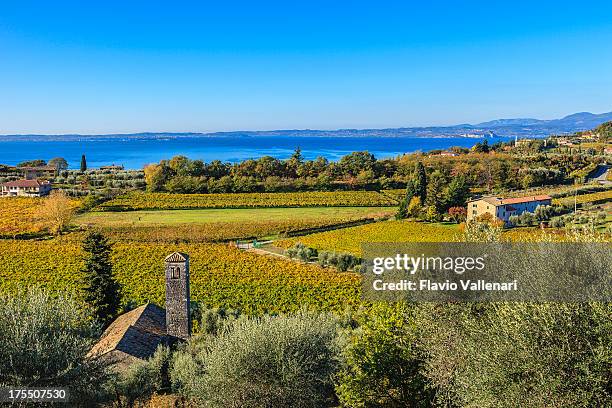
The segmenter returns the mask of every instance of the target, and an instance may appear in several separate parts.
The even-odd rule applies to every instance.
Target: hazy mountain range
[[[471,137],[477,138],[498,136],[541,137],[557,134],[569,134],[579,131],[591,129],[606,121],[612,121],[612,112],[597,114],[582,112],[569,115],[560,119],[546,120],[527,118],[499,119],[476,124],[461,124],[452,126],[410,127],[378,129],[353,129],[319,130],[304,129],[260,131],[240,131],[205,133],[190,132],[186,133],[150,132],[126,134],[84,135],[77,134],[57,135],[6,135],[0,136],[0,141],[21,140],[61,140],[115,138],[167,138],[190,137],[255,137],[259,136],[328,137],[374,137],[378,136],[395,137]]]

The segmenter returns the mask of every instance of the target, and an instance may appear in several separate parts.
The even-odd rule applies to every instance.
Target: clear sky
[[[323,129],[413,126],[470,123],[505,117],[555,118],[579,111],[603,112],[612,111],[612,1],[367,1],[141,1],[21,1],[0,2],[0,133],[103,133],[153,131],[198,131],[315,128]]]

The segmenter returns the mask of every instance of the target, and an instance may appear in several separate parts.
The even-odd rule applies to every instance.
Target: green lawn
[[[310,207],[308,208],[269,208],[247,209],[211,209],[140,211],[120,212],[90,212],[77,217],[76,223],[112,227],[137,225],[137,226],[160,225],[189,224],[200,224],[224,222],[238,222],[242,223],[305,219],[336,220],[341,219],[352,220],[370,217],[377,217],[391,215],[396,211],[396,207]]]

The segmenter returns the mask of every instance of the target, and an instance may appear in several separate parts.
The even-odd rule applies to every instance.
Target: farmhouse
[[[528,146],[531,145],[529,144],[535,140],[533,139],[525,138],[521,139],[515,138],[515,146],[517,147],[524,146]]]
[[[46,166],[24,167],[18,167],[17,169],[23,173],[23,175],[26,179],[49,178],[54,178],[58,170],[56,166]]]
[[[105,171],[109,171],[113,172],[116,171],[120,171],[124,170],[124,166],[122,165],[117,165],[113,164],[111,165],[102,166],[101,165],[100,170]]]
[[[34,179],[35,180],[24,179],[7,182],[1,185],[1,190],[0,195],[3,197],[13,197],[17,196],[34,197],[41,197],[49,194],[52,188],[51,183],[47,181]]]
[[[551,205],[552,199],[549,195],[539,195],[535,196],[530,196],[515,198],[484,197],[469,201],[467,211],[467,221],[488,213],[496,219],[501,220],[508,225],[510,216],[515,215],[519,215],[525,212],[534,212],[537,207],[541,205]]]
[[[189,277],[189,255],[176,252],[165,258],[166,309],[162,308],[152,303],[148,303],[121,315],[114,320],[104,332],[99,340],[89,352],[90,357],[99,357],[112,364],[116,369],[120,370],[139,360],[145,360],[151,357],[159,345],[171,345],[179,341],[189,338],[191,334],[191,321],[189,312],[190,300]]]

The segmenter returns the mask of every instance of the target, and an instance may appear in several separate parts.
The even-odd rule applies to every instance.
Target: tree
[[[67,169],[68,165],[67,161],[64,158],[58,157],[50,160],[49,159],[48,165],[56,168],[56,173],[58,173]]]
[[[404,219],[408,217],[408,208],[409,202],[405,199],[407,198],[404,198],[400,201],[398,211],[395,216],[396,219],[401,220],[399,219]]]
[[[74,215],[76,208],[73,203],[63,191],[53,191],[49,197],[45,198],[38,210],[38,217],[53,235],[60,235],[65,228],[69,225]]]
[[[546,205],[538,205],[535,210],[534,213],[535,218],[539,221],[548,221],[554,214],[554,209],[552,206]]]
[[[80,170],[81,172],[85,172],[87,169],[87,164],[85,154],[83,154],[81,158],[80,165]]]
[[[83,242],[83,249],[86,255],[84,259],[85,263],[83,271],[85,288],[85,301],[91,306],[93,316],[106,325],[116,314],[119,309],[120,303],[120,287],[112,275],[112,265],[110,257],[111,253],[111,245],[106,237],[98,232],[90,232],[85,238]]]
[[[168,166],[172,171],[173,175],[182,177],[190,175],[189,174],[190,160],[186,156],[178,155],[173,157],[167,162]]]
[[[333,316],[325,314],[312,314],[304,312],[291,316],[265,316],[258,318],[242,318],[229,325],[216,336],[193,336],[185,350],[175,353],[171,371],[172,382],[181,394],[194,399],[202,406],[214,408],[235,407],[249,408],[264,407],[282,407],[321,408],[335,406],[333,384],[332,380],[339,367],[339,352],[336,339],[338,324]],[[197,345],[203,341],[205,345]]]
[[[611,307],[609,303],[517,302],[486,302],[480,303],[432,304],[420,303],[422,314],[417,323],[423,334],[422,343],[428,352],[427,375],[429,382],[437,386],[436,400],[453,402],[452,406],[513,408],[518,407],[597,407],[612,406],[612,396],[610,392],[610,344],[612,337],[610,326]],[[534,277],[540,272],[533,270]]]
[[[61,292],[53,295],[37,287],[11,294],[0,294],[0,386],[25,387],[70,387],[70,405],[79,406],[94,406],[94,402],[99,399],[99,390],[109,377],[108,367],[99,359],[88,358],[87,354],[95,342],[99,333],[99,326],[88,317],[88,311],[73,296]]]
[[[45,166],[46,164],[45,160],[37,159],[35,160],[25,161],[18,164],[17,167],[34,167]]]
[[[487,139],[484,139],[482,143],[480,142],[476,143],[472,148],[472,151],[478,153],[488,153],[490,150]]]
[[[407,212],[408,217],[417,218],[421,216],[423,209],[420,197],[416,196],[414,196],[408,205]]]
[[[455,207],[461,207],[465,206],[467,199],[469,195],[469,188],[463,175],[458,175],[452,179],[446,190],[444,204],[446,208]]]
[[[445,190],[446,180],[444,176],[440,171],[436,170],[431,175],[428,182],[427,187],[427,198],[425,202],[426,205],[434,208],[436,214],[443,214],[445,207]]]
[[[374,155],[366,151],[361,151],[357,152],[354,152],[342,157],[339,162],[339,165],[342,170],[343,174],[349,176],[357,176],[361,172],[365,170],[373,170],[374,166],[376,162]]]
[[[407,183],[404,199],[400,200],[399,207],[398,211],[395,217],[397,219],[404,219],[408,217],[408,207],[412,199],[416,193],[414,182],[411,178]]]
[[[288,172],[287,176],[293,178],[297,177],[300,173],[300,169],[303,164],[303,158],[300,147],[297,147],[294,152],[288,160],[286,164]]]
[[[448,209],[449,218],[456,223],[459,223],[465,221],[467,216],[467,212],[465,207],[452,207]]]
[[[165,168],[164,164],[151,164],[145,166],[144,169],[145,180],[147,187],[147,191],[154,192],[158,192],[163,190],[167,180]]]
[[[414,322],[414,306],[400,302],[388,304],[380,301],[356,317],[360,327],[352,333],[343,353],[346,363],[338,378],[336,391],[343,406],[352,407],[430,407],[434,394],[434,387],[428,387],[427,379],[424,375],[426,365],[425,352],[419,346],[420,329]]]
[[[421,203],[425,203],[427,195],[427,176],[425,168],[422,162],[419,161],[416,165],[416,168],[413,177],[413,182],[415,193],[420,199]]]
[[[136,361],[124,370],[121,371],[116,379],[111,386],[118,397],[113,406],[123,407],[122,402],[123,399],[128,407],[146,406],[146,401],[150,399],[153,393],[166,392],[170,391],[170,384],[168,371],[171,355],[170,349],[164,345],[159,345],[152,357],[145,361]]]
[[[428,205],[425,214],[425,219],[428,221],[433,222],[437,222],[442,221],[443,217],[443,216],[434,205]]]

